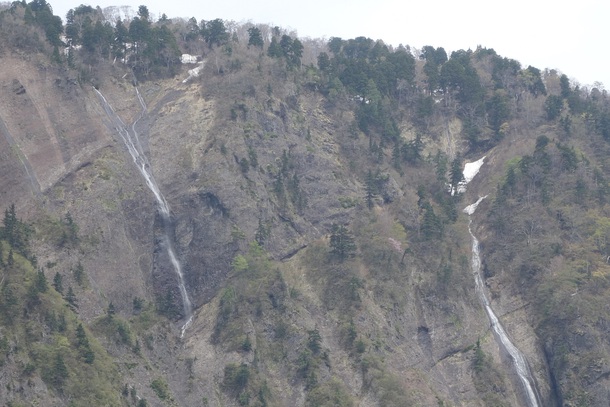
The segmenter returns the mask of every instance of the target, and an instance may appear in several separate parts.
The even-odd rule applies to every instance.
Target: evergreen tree
[[[203,37],[207,44],[211,47],[215,45],[218,46],[225,44],[229,39],[229,35],[222,19],[214,19],[216,20],[209,21],[205,23],[205,29],[203,32]]]
[[[341,50],[343,46],[343,40],[339,37],[331,37],[329,41],[328,42],[328,48],[333,54],[336,58],[341,52]]]
[[[31,257],[29,253],[30,249],[29,244],[30,235],[32,234],[32,230],[30,226],[23,222],[18,219],[15,223],[15,228],[13,232],[14,233],[13,240],[13,247],[15,248],[16,252],[27,258]]]
[[[275,37],[273,37],[267,51],[267,55],[273,58],[278,58],[283,56],[283,52],[282,49],[277,41]]]
[[[555,119],[560,116],[562,107],[563,107],[563,102],[562,98],[556,95],[549,95],[546,100],[544,106],[545,111],[547,115],[547,119],[551,121]]]
[[[406,142],[402,144],[401,151],[402,156],[406,162],[412,164],[416,164],[422,160],[422,153],[424,145],[421,134],[417,132],[415,139]]]
[[[135,44],[135,50],[136,54],[140,54],[145,48],[146,41],[149,39],[150,31],[150,23],[145,19],[135,17],[130,23],[128,33],[129,37]]]
[[[53,279],[53,286],[56,291],[61,294],[63,294],[63,279],[60,273],[58,272],[56,272]]]
[[[250,27],[248,30],[249,38],[248,47],[252,46],[261,48],[262,49],[264,45],[264,42],[261,31],[259,28],[255,27]]]
[[[289,66],[298,67],[301,63],[301,59],[304,47],[298,38],[295,38],[293,42],[289,53],[287,58]]]
[[[444,49],[441,46],[437,49],[431,46],[424,46],[422,54],[420,57],[426,60],[423,70],[428,79],[428,91],[431,93],[439,88],[440,80],[439,67],[447,61],[447,55]]]
[[[73,290],[72,286],[68,286],[68,291],[65,298],[71,308],[74,309],[78,308],[76,295],[75,294]]]
[[[80,347],[89,346],[89,342],[81,322],[77,325],[76,332],[77,346]]]
[[[570,97],[571,93],[570,83],[568,78],[566,74],[562,74],[560,78],[561,96],[562,98],[566,98],[566,99]]]
[[[123,58],[126,56],[127,50],[126,46],[129,41],[129,32],[127,27],[123,23],[119,18],[115,24],[114,33],[114,40],[112,45],[113,55],[118,58]]]
[[[401,147],[400,142],[399,140],[395,140],[394,146],[392,150],[392,164],[396,170],[402,173],[401,170]]]
[[[459,184],[465,181],[462,168],[462,159],[458,154],[452,162],[449,175],[450,177],[450,182],[452,190],[452,194],[457,194],[458,190]]]
[[[367,206],[369,210],[373,208],[374,204],[374,199],[376,190],[375,179],[373,175],[371,170],[369,168],[367,175],[365,185],[366,200]]]
[[[422,231],[424,240],[428,240],[440,238],[442,235],[442,222],[435,213],[430,203],[426,202],[423,207],[424,211],[424,217],[422,223]]]
[[[15,209],[15,205],[11,204],[7,210],[6,208],[3,223],[4,226],[1,237],[7,240],[10,246],[14,246],[15,234],[16,236],[17,221]]]
[[[498,134],[499,136],[501,127],[508,119],[510,114],[509,103],[508,97],[506,91],[502,89],[497,89],[494,93],[491,99],[488,103],[488,121],[491,128],[497,136]]]
[[[65,363],[62,355],[58,352],[56,355],[50,375],[51,383],[53,385],[57,388],[61,388],[65,382],[69,375],[67,367]]]
[[[287,35],[284,34],[281,38],[279,44],[280,47],[282,51],[282,55],[286,57],[287,56],[288,56],[291,51],[293,41],[291,37]]]
[[[329,57],[327,53],[326,52],[322,52],[318,55],[317,60],[318,67],[321,71],[325,71],[329,70],[331,66],[331,62]]]
[[[47,291],[48,289],[48,283],[45,275],[43,270],[39,269],[36,276],[35,285],[38,292],[43,293]]]
[[[73,271],[73,275],[75,280],[80,287],[84,286],[85,280],[85,275],[84,268],[81,262],[79,261]]]
[[[76,330],[76,334],[77,346],[81,355],[86,363],[91,364],[95,361],[95,354],[91,348],[90,344],[85,331],[81,323],[79,323]]]
[[[57,327],[59,332],[65,332],[67,328],[67,321],[64,313],[63,312],[58,316]]]
[[[75,20],[75,13],[74,9],[70,9],[66,15],[66,24],[64,28],[65,38],[66,36],[67,45],[71,48],[75,46],[80,44],[80,32],[79,27]]]
[[[144,5],[140,5],[138,9],[138,15],[140,18],[148,21],[150,16],[148,8]]]
[[[446,182],[447,164],[447,158],[445,154],[444,154],[439,150],[438,150],[434,160],[434,162],[436,166],[436,170],[437,180],[440,182]]]
[[[11,286],[4,284],[1,289],[0,312],[4,315],[5,319],[8,324],[12,324],[18,312],[18,300]]]
[[[258,244],[262,246],[265,242],[266,240],[269,236],[269,232],[268,227],[264,224],[260,218],[259,217],[258,226],[255,235],[255,239]]]
[[[354,256],[357,248],[353,237],[350,231],[343,225],[339,225],[333,224],[330,239],[331,255],[333,256],[342,262],[348,258]]]
[[[540,70],[532,66],[528,66],[528,68],[523,71],[522,75],[524,79],[526,85],[531,94],[535,97],[547,94],[545,85],[541,78],[541,74]]]

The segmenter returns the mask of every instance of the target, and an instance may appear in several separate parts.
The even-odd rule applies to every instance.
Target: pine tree
[[[77,347],[79,348],[79,351],[85,362],[85,363],[92,364],[95,359],[95,354],[91,348],[85,331],[81,323],[79,323],[76,330]]]
[[[264,224],[260,218],[259,218],[257,230],[255,234],[255,239],[260,246],[264,245],[264,243],[268,237],[269,236],[269,232],[268,227]]]
[[[63,279],[59,272],[56,272],[53,279],[53,286],[56,291],[61,294],[63,294]]]
[[[65,298],[71,308],[74,309],[78,308],[76,295],[75,294],[73,290],[72,286],[68,286],[68,291]]]
[[[436,166],[436,170],[437,180],[440,182],[446,182],[447,163],[447,159],[445,155],[439,150],[438,150],[434,160]]]
[[[350,231],[345,226],[333,224],[330,239],[331,254],[342,262],[348,258],[354,256],[357,248]]]
[[[61,388],[65,382],[69,375],[68,370],[63,357],[60,353],[57,353],[50,375],[51,383],[57,388]]]
[[[459,155],[451,162],[450,175],[449,173],[450,178],[450,182],[453,193],[457,194],[459,184],[465,181],[462,168],[462,161]]]
[[[0,239],[5,239],[15,251],[25,257],[29,257],[29,238],[31,233],[31,229],[28,225],[17,219],[15,205],[11,204],[5,211],[3,222],[4,227],[0,231]]]
[[[37,291],[41,293],[45,293],[48,289],[48,285],[46,277],[43,270],[39,269],[36,276],[36,280],[35,282]]]
[[[367,206],[369,210],[373,208],[374,204],[375,190],[376,192],[375,178],[373,175],[371,170],[369,169],[367,174],[365,186],[366,200]]]
[[[442,223],[438,216],[435,214],[433,209],[429,202],[425,202],[423,205],[424,213],[424,217],[422,223],[422,229],[424,240],[429,240],[441,237],[443,229],[442,227]]]
[[[15,231],[17,223],[17,220],[15,210],[15,205],[11,204],[9,208],[5,210],[5,213],[3,221],[4,227],[2,237],[7,240],[10,246],[14,246]]]
[[[18,300],[11,286],[7,285],[3,285],[1,292],[2,296],[0,302],[0,311],[5,317],[5,319],[8,324],[12,324],[18,312]]]
[[[79,261],[76,266],[73,272],[74,277],[78,285],[82,287],[84,285],[84,281],[85,275],[84,268],[81,262]]]
[[[403,174],[400,170],[401,158],[401,148],[399,140],[396,140],[392,151],[392,163],[395,169]]]
[[[81,323],[79,323],[76,329],[76,333],[77,345],[79,347],[89,346],[89,342],[83,327]]]
[[[64,313],[61,313],[58,318],[57,327],[58,331],[61,332],[65,332],[67,328],[67,323],[66,318]]]
[[[283,51],[276,39],[277,38],[273,37],[267,51],[268,56],[272,57],[273,58],[278,58],[283,56]]]
[[[262,34],[260,29],[256,27],[250,27],[248,30],[249,38],[248,47],[252,46],[261,48],[262,49],[264,45]]]

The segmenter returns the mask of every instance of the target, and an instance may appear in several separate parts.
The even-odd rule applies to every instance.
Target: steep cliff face
[[[500,352],[474,287],[468,219],[460,210],[481,195],[492,194],[474,214],[474,230],[482,242],[483,264],[491,302],[513,340],[529,360],[542,405],[570,404],[584,396],[590,405],[602,405],[607,377],[605,345],[593,344],[607,326],[603,317],[582,326],[571,319],[572,337],[554,341],[548,327],[559,320],[536,295],[556,301],[548,282],[523,270],[528,259],[557,258],[563,251],[533,251],[553,242],[540,238],[558,230],[539,227],[517,217],[520,210],[549,214],[555,201],[544,201],[543,172],[517,166],[515,159],[539,153],[542,143],[529,136],[531,128],[560,136],[559,126],[544,125],[542,99],[521,89],[515,90],[513,118],[495,130],[485,127],[473,142],[473,111],[459,111],[461,93],[416,91],[374,110],[371,99],[340,89],[321,69],[292,66],[235,43],[232,53],[211,49],[200,77],[182,81],[187,75],[137,84],[147,109],[139,103],[131,72],[119,64],[98,66],[95,84],[127,127],[134,126],[160,189],[171,208],[170,223],[163,223],[152,195],[91,85],[77,82],[72,72],[30,57],[2,55],[0,73],[0,205],[15,203],[19,214],[34,227],[32,249],[49,282],[59,273],[78,298],[78,321],[82,321],[101,344],[95,351],[113,358],[116,369],[114,388],[124,405],[134,405],[141,396],[152,405],[330,405],[353,406],[450,405],[454,406],[525,405],[525,398],[508,356]],[[168,232],[185,275],[185,285],[195,310],[193,323],[180,338],[182,312],[178,280],[164,245]],[[469,150],[471,162],[486,154],[486,162],[463,196],[450,196],[447,183],[459,180],[463,162],[455,158]],[[2,401],[32,401],[34,396],[18,390],[28,379],[20,376],[14,356],[5,369],[9,392]],[[44,378],[42,366],[29,375],[40,382],[40,399],[67,404],[67,395]],[[501,219],[513,228],[498,229],[500,186],[508,183],[510,167],[517,171]],[[594,371],[579,388],[568,383],[574,367]],[[588,356],[586,367],[564,353],[562,346],[572,346]],[[598,260],[589,277],[605,281],[605,267]],[[570,174],[581,168],[589,188],[602,178],[588,178],[585,158]],[[75,239],[65,236],[67,218],[79,225]],[[559,142],[549,162],[565,167]],[[577,141],[583,154],[598,159],[591,144]],[[334,225],[347,225],[347,235],[339,235]],[[86,273],[84,284],[75,272],[80,265]],[[382,108],[394,110],[385,123]],[[579,240],[565,231],[564,241]]]
[[[207,82],[231,80],[211,74],[190,85],[173,79],[143,84],[140,89],[149,109],[137,126],[157,180],[172,209],[173,233],[189,290],[197,309],[194,325],[187,330],[185,341],[174,349],[176,339],[155,339],[157,335],[178,335],[157,326],[142,332],[147,357],[165,371],[176,372],[164,375],[178,404],[189,405],[199,399],[231,401],[223,371],[232,362],[257,366],[252,373],[270,392],[269,400],[278,405],[303,404],[316,383],[338,383],[347,400],[360,400],[366,405],[375,405],[382,399],[428,405],[442,399],[467,406],[481,403],[471,374],[472,345],[484,337],[483,348],[495,348],[470,280],[467,260],[451,277],[461,288],[435,292],[437,276],[425,269],[437,262],[435,249],[422,258],[410,250],[406,257],[401,246],[409,244],[394,214],[415,209],[413,186],[391,170],[379,196],[379,206],[371,212],[358,208],[366,190],[362,179],[353,175],[359,151],[367,142],[346,135],[351,112],[331,106],[317,92],[279,89],[261,101],[256,97],[245,98],[237,118],[232,119],[221,94],[206,90]],[[161,226],[152,197],[106,117],[92,89],[72,83],[65,71],[32,66],[15,58],[16,71],[3,70],[3,121],[6,128],[4,142],[13,146],[7,165],[3,202],[14,201],[42,233],[36,251],[39,263],[48,266],[49,279],[56,269],[72,269],[79,260],[86,270],[89,286],[77,289],[80,319],[92,323],[103,316],[109,301],[125,316],[130,314],[134,297],[160,303],[169,297],[174,307],[179,299],[177,281],[160,243]],[[356,215],[361,218],[356,224],[375,246],[389,262],[366,266],[360,262],[327,266],[318,257],[326,257],[323,241],[333,223],[351,223]],[[128,125],[141,112],[132,84],[117,73],[100,81],[100,90]],[[244,253],[256,236],[273,260],[250,276],[239,275],[231,264],[237,254]],[[69,212],[78,225],[80,240],[77,250],[57,248],[47,224]],[[148,373],[138,368],[123,372],[126,381],[145,396]],[[219,320],[229,288],[243,305],[234,306],[224,328]],[[457,234],[450,246],[463,257],[468,256],[468,243]],[[315,330],[321,351],[308,348],[308,339]],[[109,352],[119,358],[128,357],[108,341]],[[298,365],[306,362],[314,366],[308,374]],[[519,398],[506,386],[514,405]],[[242,347],[246,337],[252,345]]]
[[[3,94],[2,119],[6,136],[2,140],[8,147],[6,164],[11,166],[11,170],[1,181],[6,183],[4,203],[14,202],[26,216],[41,222],[43,244],[57,237],[45,235],[45,224],[53,217],[61,218],[69,211],[77,222],[84,240],[80,253],[58,254],[51,248],[41,254],[42,263],[66,260],[70,268],[79,257],[90,271],[93,286],[98,295],[109,294],[118,301],[129,301],[128,294],[144,296],[146,281],[145,275],[150,275],[151,228],[154,217],[154,205],[148,198],[148,192],[134,173],[121,147],[104,125],[103,112],[93,93],[77,84],[68,72],[49,66],[38,66],[20,58],[3,58],[2,85]],[[116,285],[117,278],[130,283]],[[106,273],[106,269],[114,269],[116,274]],[[9,187],[10,183],[16,183],[16,187]],[[68,256],[70,260],[60,258]]]

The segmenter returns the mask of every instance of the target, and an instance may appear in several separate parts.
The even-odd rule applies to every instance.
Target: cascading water
[[[469,215],[469,230],[472,240],[472,269],[475,280],[475,284],[476,290],[483,305],[490,321],[492,330],[497,341],[500,347],[510,355],[521,384],[525,392],[525,396],[529,407],[538,407],[540,404],[540,399],[535,384],[534,380],[525,357],[511,341],[503,327],[495,314],[487,297],[485,292],[483,280],[481,274],[481,263],[479,245],[478,239],[474,235],[471,228],[472,218],[471,218],[480,202],[488,196],[484,196],[479,198],[476,203],[467,206],[463,211]]]
[[[120,137],[127,148],[135,164],[155,198],[165,227],[164,243],[168,256],[179,281],[179,287],[183,308],[185,322],[181,328],[181,337],[183,337],[186,329],[189,327],[193,319],[193,306],[188,294],[184,280],[184,276],[181,265],[177,258],[170,235],[170,227],[171,223],[169,206],[158,186],[152,174],[152,169],[141,145],[136,127],[137,124],[146,112],[146,105],[138,89],[136,87],[136,94],[142,110],[137,119],[132,124],[130,133],[128,127],[116,113],[109,103],[99,90],[94,88],[100,99],[105,112]]]

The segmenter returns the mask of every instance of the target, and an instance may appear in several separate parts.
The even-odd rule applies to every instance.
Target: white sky
[[[492,48],[500,55],[520,61],[523,67],[532,65],[542,70],[546,68],[557,69],[582,85],[591,85],[597,80],[610,90],[610,56],[607,43],[610,38],[610,2],[606,0],[579,0],[571,3],[557,1],[539,0],[486,1],[480,0],[420,0],[415,2],[394,0],[218,0],[209,1],[185,0],[101,0],[93,2],[75,0],[47,0],[52,6],[55,14],[64,18],[67,11],[81,4],[103,7],[129,5],[135,9],[143,3],[156,18],[164,12],[169,17],[195,17],[198,21],[218,18],[240,22],[266,23],[294,29],[300,37],[329,38],[334,36],[346,39],[363,36],[395,45],[402,44],[420,48],[425,45],[442,46],[448,53],[460,49],[475,49],[477,45]]]

